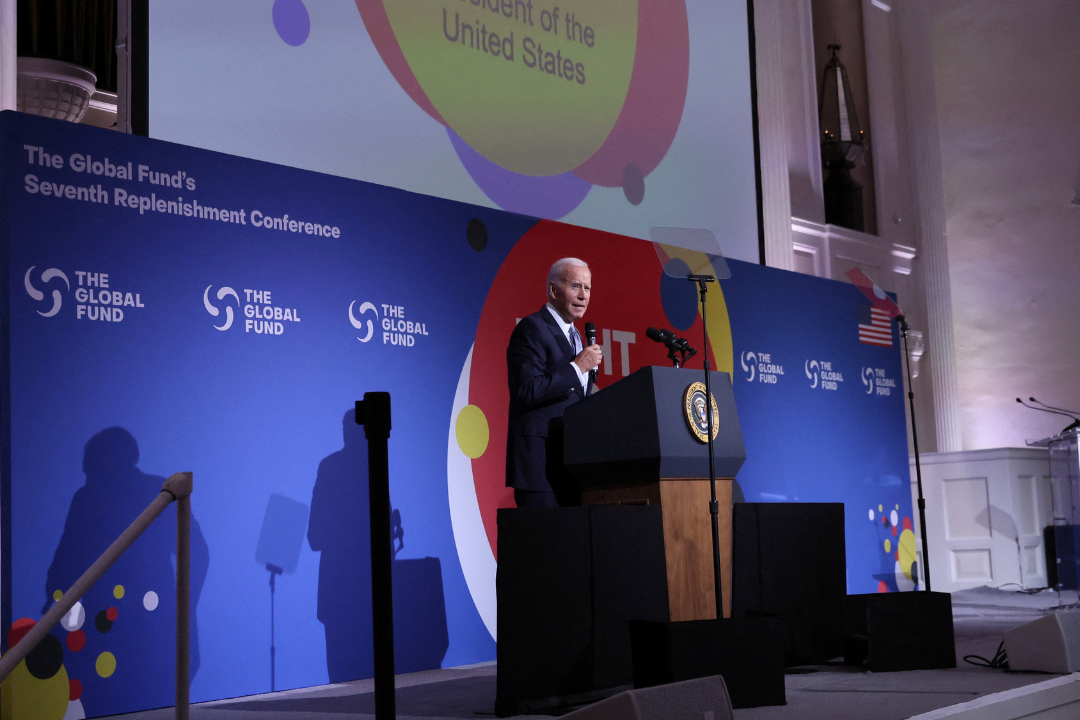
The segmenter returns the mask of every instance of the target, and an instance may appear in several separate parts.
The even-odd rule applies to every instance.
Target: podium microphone
[[[664,329],[657,329],[653,327],[649,327],[646,331],[646,336],[653,341],[664,344],[668,349],[668,358],[671,359],[676,367],[681,367],[689,356],[696,354],[696,350],[690,347],[687,341],[676,337],[671,331]]]
[[[1068,417],[1074,420],[1079,420],[1075,415],[1064,412],[1059,412],[1057,409],[1053,410],[1043,407],[1038,407],[1026,404],[1021,398],[1017,397],[1015,401],[1027,408]]]
[[[1029,401],[1037,404],[1047,409],[1054,411],[1059,411],[1067,413],[1073,416],[1080,415],[1080,412],[1076,411],[1048,405],[1040,401],[1033,397],[1029,397]]]
[[[670,349],[675,349],[674,346],[677,341],[674,335],[669,331],[662,329],[657,329],[653,327],[649,327],[646,331],[646,336],[653,341],[661,343]]]
[[[584,327],[587,346],[592,346],[596,344],[596,328],[594,322],[586,322]],[[589,381],[591,384],[595,384],[597,375],[596,368],[589,371]]]
[[[1060,412],[1056,409],[1053,410],[1046,407],[1038,407],[1033,405],[1029,405],[1023,402],[1018,396],[1015,401],[1027,408],[1067,417],[1074,421],[1061,432],[1063,433],[1076,428],[1080,427],[1080,418],[1075,414],[1064,412]],[[1043,404],[1033,398],[1029,398],[1035,403]]]

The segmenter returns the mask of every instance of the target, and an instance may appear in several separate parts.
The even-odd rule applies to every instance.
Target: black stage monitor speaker
[[[1052,614],[1004,632],[1004,643],[1010,670],[1040,671],[1054,673],[1071,673],[1080,670],[1080,610],[1070,610]]]
[[[723,676],[734,708],[745,708],[786,704],[783,641],[780,619],[772,616],[677,622],[631,621],[630,628],[633,656],[633,675],[635,688],[651,687],[717,675]]]
[[[1063,589],[1077,589],[1080,585],[1080,539],[1080,525],[1052,525],[1044,528],[1044,542],[1046,554],[1047,580],[1048,587]]]
[[[723,677],[713,676],[624,692],[565,715],[561,720],[735,720]]]
[[[740,503],[733,506],[733,565],[732,616],[741,618],[755,611],[779,616],[783,625],[785,663],[790,666],[820,663],[842,655],[842,602],[847,593],[844,511],[843,503]]]
[[[496,712],[500,717],[549,710],[602,690],[632,685],[630,620],[665,620],[668,616],[667,591],[661,507],[643,506],[602,506],[541,509],[502,509],[498,511],[498,666]]]
[[[874,672],[955,668],[956,662],[951,596],[947,593],[925,592],[902,592],[873,594],[849,595],[844,600],[844,658],[846,664],[861,665]]]

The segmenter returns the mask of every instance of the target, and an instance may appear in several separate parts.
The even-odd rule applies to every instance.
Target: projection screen
[[[438,0],[282,0],[236,3],[195,0],[180,3],[151,0],[149,31],[149,126],[151,137],[641,238],[653,227],[709,228],[726,256],[756,263],[759,259],[746,1],[742,0]]]

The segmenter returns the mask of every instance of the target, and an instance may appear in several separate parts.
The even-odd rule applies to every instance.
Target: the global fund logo
[[[237,290],[229,286],[220,286],[216,292],[212,292],[213,284],[206,287],[202,295],[204,308],[212,317],[222,319],[221,324],[213,324],[214,329],[223,332],[229,330],[237,318],[234,308],[238,311],[242,310],[244,317],[244,332],[270,336],[278,336],[283,335],[289,323],[300,323],[301,319],[297,308],[275,304],[270,290],[242,289],[243,301]]]
[[[818,389],[826,391],[836,391],[844,381],[842,373],[833,369],[833,362],[828,360],[809,359],[804,362],[804,371],[812,389]]]
[[[377,305],[369,301],[360,302],[353,300],[348,307],[348,320],[352,327],[364,334],[355,336],[362,343],[367,343],[373,339],[377,322],[382,331],[381,336],[382,344],[407,348],[416,347],[417,337],[425,337],[429,335],[426,323],[407,317],[405,307],[401,305],[384,303]]]
[[[116,323],[124,321],[126,308],[141,309],[145,307],[139,292],[132,292],[130,287],[118,288],[110,277],[111,273],[77,270],[73,272],[74,284],[75,319]],[[65,298],[72,290],[72,279],[63,270],[53,267],[37,273],[37,266],[31,266],[24,275],[24,288],[29,297],[38,302],[39,308],[35,311],[42,317],[51,318],[57,316],[65,305]]]
[[[897,381],[893,378],[888,378],[885,368],[863,367],[861,371],[861,379],[867,395],[884,396],[889,396],[893,390],[897,389]]]
[[[740,354],[740,362],[741,368],[745,374],[744,378],[748,382],[756,382],[775,385],[784,374],[783,365],[773,360],[771,353],[759,351],[745,351]]]

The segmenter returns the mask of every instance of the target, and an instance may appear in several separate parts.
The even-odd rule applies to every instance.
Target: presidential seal
[[[694,382],[687,387],[683,396],[684,417],[691,432],[700,443],[708,443],[708,420],[706,416],[706,390],[703,382]],[[712,436],[715,441],[718,431],[718,412],[715,397],[709,396],[712,415]]]

